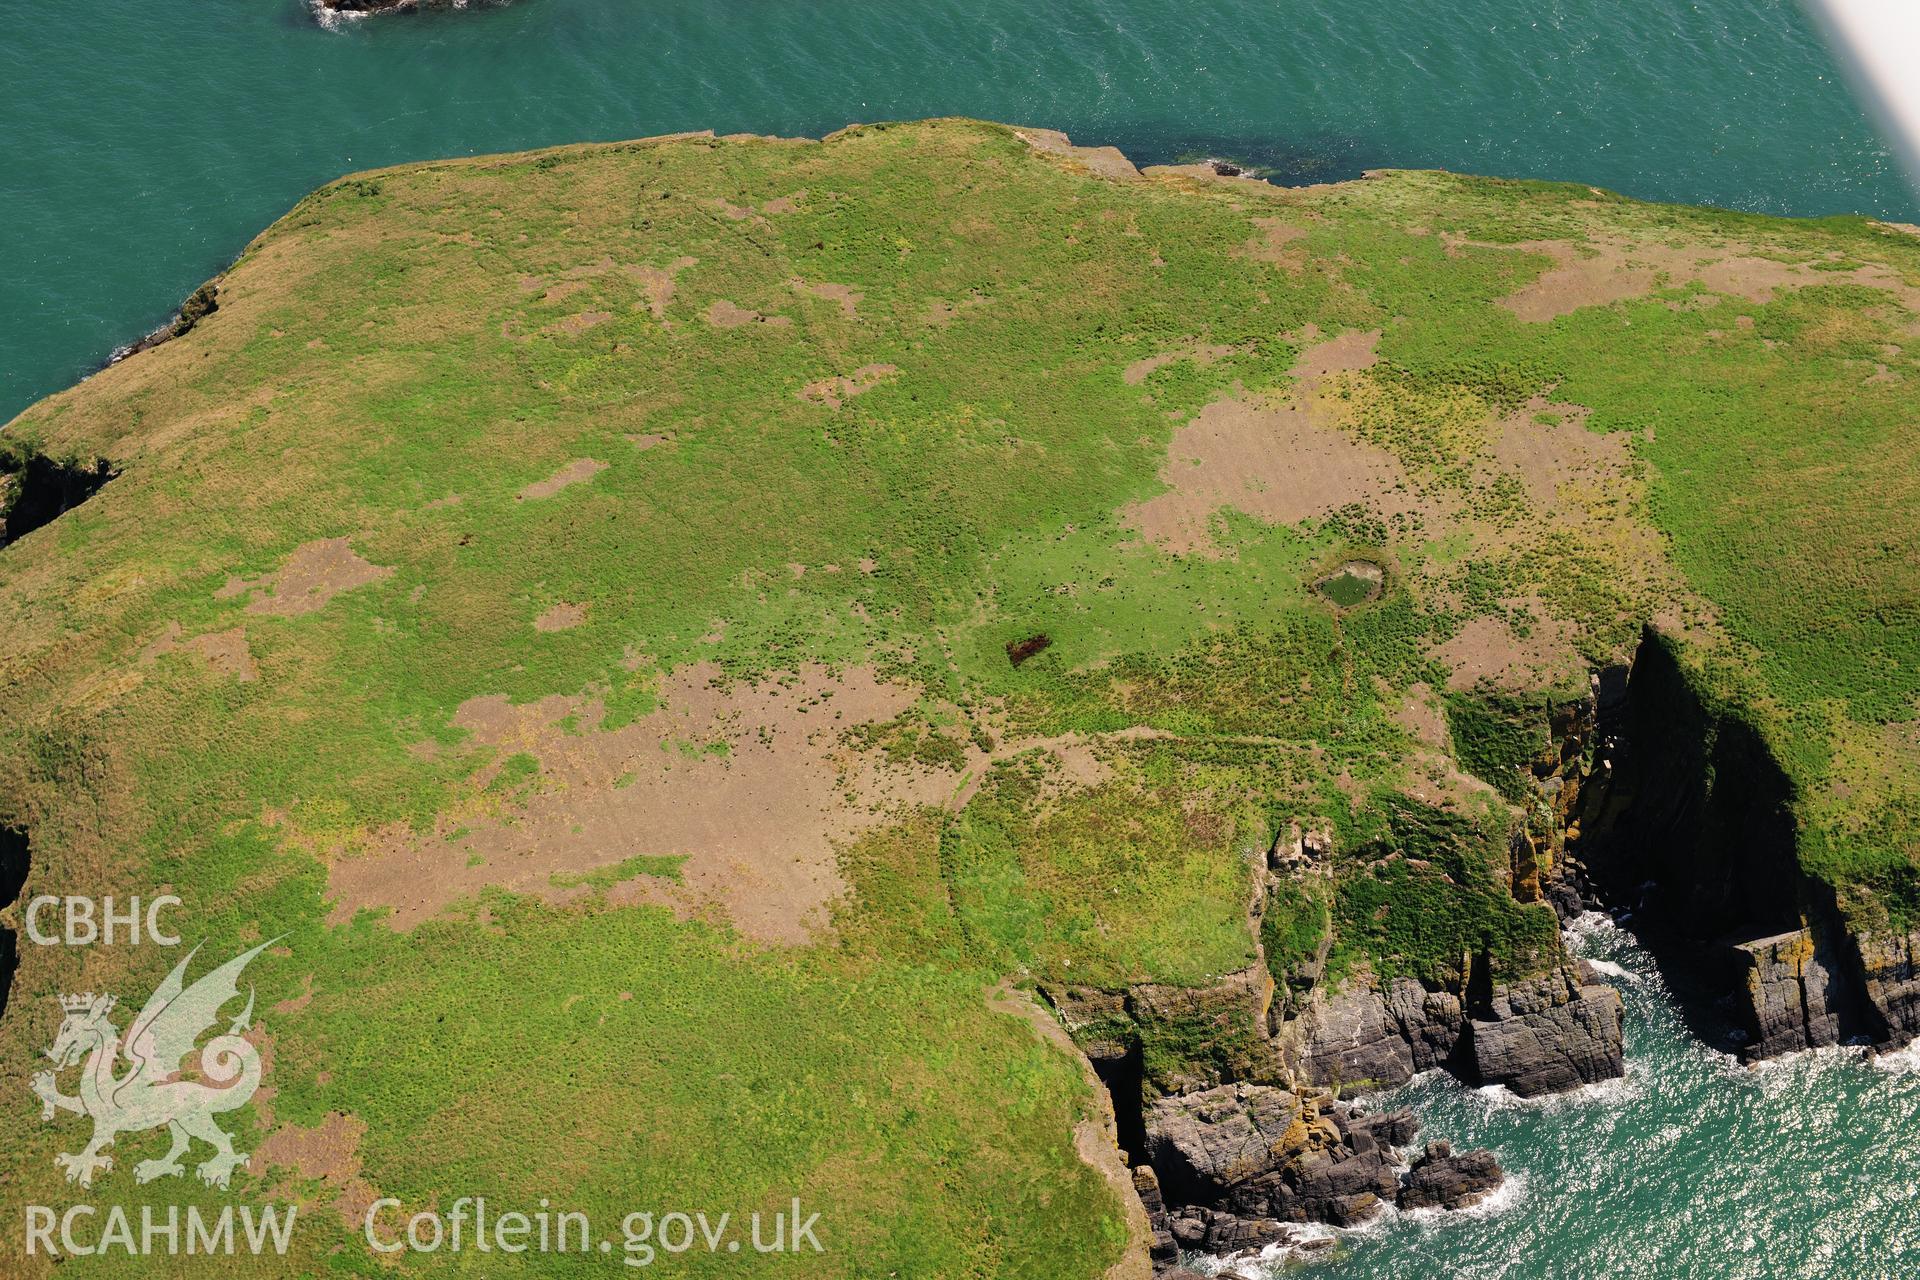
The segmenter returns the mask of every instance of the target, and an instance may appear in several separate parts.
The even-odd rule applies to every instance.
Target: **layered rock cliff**
[[[1503,1084],[1524,1097],[1560,1091],[1622,1075],[1622,1007],[1618,993],[1598,979],[1583,962],[1573,960],[1539,977],[1490,989],[1486,996],[1469,1004],[1456,991],[1429,989],[1411,978],[1398,978],[1382,987],[1349,985],[1310,1002],[1300,1016],[1281,1024],[1276,1034],[1283,1054],[1302,1080],[1349,1090],[1394,1087],[1429,1069],[1443,1068],[1472,1085]]]
[[[1147,1163],[1135,1176],[1154,1225],[1158,1258],[1168,1260],[1175,1248],[1220,1254],[1258,1248],[1289,1238],[1288,1226],[1315,1221],[1349,1226],[1371,1218],[1384,1206],[1465,1208],[1498,1187],[1505,1178],[1491,1152],[1477,1151],[1454,1155],[1445,1143],[1432,1144],[1410,1170],[1397,1149],[1410,1145],[1419,1125],[1409,1110],[1370,1114],[1323,1091],[1240,1084],[1155,1100],[1146,1114]]]

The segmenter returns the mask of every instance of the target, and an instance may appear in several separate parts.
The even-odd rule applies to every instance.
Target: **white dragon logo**
[[[231,1137],[214,1123],[214,1116],[242,1107],[257,1090],[263,1069],[257,1049],[239,1035],[250,1025],[255,997],[249,986],[246,1007],[199,1055],[201,1080],[181,1079],[180,1067],[200,1036],[216,1023],[221,1007],[238,996],[238,976],[255,956],[280,939],[273,939],[235,957],[186,987],[183,978],[197,947],[169,973],[128,1028],[124,1044],[109,1016],[116,1002],[112,994],[60,996],[66,1017],[48,1054],[56,1068],[36,1073],[30,1086],[43,1103],[42,1121],[52,1121],[61,1110],[84,1114],[94,1120],[93,1138],[81,1152],[54,1157],[69,1181],[89,1188],[96,1173],[112,1169],[112,1158],[101,1153],[118,1135],[168,1126],[173,1142],[165,1157],[140,1161],[134,1169],[141,1184],[185,1172],[179,1160],[195,1137],[215,1147],[215,1153],[196,1168],[202,1183],[227,1188],[234,1168],[248,1163],[249,1153],[235,1152]],[[59,1093],[57,1074],[84,1059],[77,1097]],[[123,1051],[130,1068],[116,1075]]]

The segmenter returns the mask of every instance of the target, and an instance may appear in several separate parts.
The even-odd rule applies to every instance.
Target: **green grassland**
[[[121,474],[90,501],[0,552],[0,820],[32,832],[34,893],[175,892],[207,954],[284,934],[254,966],[276,1093],[243,1113],[241,1148],[340,1111],[365,1121],[358,1178],[415,1207],[465,1194],[578,1207],[611,1222],[626,1208],[818,1209],[828,1252],[764,1260],[778,1276],[1098,1276],[1122,1255],[1121,1206],[1071,1138],[1095,1103],[1076,1063],[986,1000],[999,983],[1202,985],[1256,961],[1247,911],[1253,865],[1289,823],[1321,823],[1340,837],[1334,882],[1299,888],[1262,925],[1278,978],[1334,933],[1328,972],[1428,976],[1473,950],[1514,976],[1554,961],[1553,915],[1505,892],[1505,837],[1543,688],[1452,688],[1447,646],[1486,622],[1557,635],[1588,664],[1622,659],[1651,618],[1680,635],[1698,672],[1759,722],[1795,783],[1809,864],[1864,918],[1919,910],[1914,853],[1920,822],[1920,470],[1911,462],[1920,321],[1881,280],[1920,288],[1920,239],[1855,218],[1803,223],[1639,204],[1585,187],[1403,173],[1297,192],[1175,175],[1110,181],[992,124],[862,126],[825,141],[689,138],[400,167],[325,186],[248,246],[194,330],[33,407],[6,428],[16,447],[111,461]],[[912,717],[848,735],[858,751],[954,775],[955,805],[904,807],[837,849],[845,892],[806,945],[763,945],[720,918],[619,899],[621,882],[681,876],[673,848],[558,879],[564,902],[491,890],[405,932],[372,909],[330,924],[328,867],[446,814],[512,813],[544,780],[537,758],[477,746],[454,716],[472,698],[595,697],[611,730],[654,710],[664,674],[704,661],[737,683],[868,665],[921,699]],[[1315,336],[1379,329],[1378,363],[1328,382],[1346,436],[1394,460],[1429,519],[1380,493],[1291,524],[1220,509],[1209,553],[1174,553],[1139,532],[1126,512],[1163,491],[1173,435],[1223,396],[1286,397]],[[78,1139],[38,1124],[22,1066],[53,1038],[60,990],[146,991],[176,958],[153,949],[28,949],[0,1035],[17,1156],[0,1206],[61,1202],[52,1156]],[[1834,275],[1751,300],[1682,280],[1529,323],[1498,303],[1555,266],[1536,241],[1708,243]],[[1591,409],[1583,429],[1622,445],[1623,471],[1564,519],[1489,465],[1490,423],[1525,412],[1533,397]],[[276,571],[302,545],[335,537],[387,572],[300,614],[250,613],[224,583]],[[341,1188],[293,1179],[315,1205],[284,1274],[386,1275],[330,1206]],[[1423,803],[1405,701],[1432,695],[1461,770],[1492,785],[1457,803]],[[235,680],[187,651],[147,652],[173,623],[189,638],[241,628],[257,679]],[[1391,567],[1379,599],[1341,609],[1312,586],[1356,553]],[[221,1197],[128,1177],[151,1136],[122,1139],[106,1195],[130,1204]],[[1065,735],[1097,746],[1100,774],[1075,784],[1021,742]],[[805,389],[879,365],[891,370],[835,407]],[[257,1164],[235,1184],[255,1199],[286,1191],[290,1174]],[[412,1256],[403,1274],[474,1275],[472,1257]],[[604,467],[546,498],[523,494],[579,458]],[[1255,252],[1265,218],[1298,230],[1279,254]],[[1200,342],[1227,355],[1121,371]],[[584,1274],[603,1260],[545,1258],[529,1274]],[[88,1259],[73,1274],[148,1274],[138,1262]],[[681,1274],[731,1274],[729,1260],[689,1253]],[[1052,643],[1016,667],[1007,646],[1043,632]],[[578,626],[533,625],[558,604],[580,607]]]

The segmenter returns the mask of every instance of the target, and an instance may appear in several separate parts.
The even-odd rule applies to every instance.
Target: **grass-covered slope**
[[[1920,500],[1912,462],[1920,239],[1855,219],[1809,224],[1641,205],[1586,188],[1409,173],[1297,192],[1131,169],[992,125],[941,123],[853,129],[826,142],[691,138],[400,168],[333,183],[263,234],[219,282],[218,308],[189,331],[27,411],[6,433],[41,457],[106,458],[119,474],[86,503],[0,550],[0,821],[31,833],[33,893],[178,893],[187,934],[215,952],[286,934],[254,967],[275,1092],[246,1111],[249,1194],[311,1197],[297,1249],[320,1274],[380,1274],[343,1219],[376,1192],[419,1205],[464,1194],[577,1206],[611,1223],[627,1208],[818,1209],[828,1252],[766,1262],[774,1275],[1096,1276],[1122,1254],[1121,1205],[1072,1141],[1093,1100],[1075,1063],[986,996],[999,982],[1202,985],[1255,962],[1248,860],[1293,823],[1332,831],[1343,861],[1267,931],[1270,964],[1335,930],[1332,970],[1427,976],[1478,950],[1517,975],[1552,960],[1554,918],[1506,889],[1513,767],[1543,746],[1512,726],[1659,622],[1763,727],[1797,787],[1808,860],[1858,914],[1912,913],[1920,783]],[[0,1035],[9,1063],[52,1040],[58,990],[144,995],[175,957],[150,949],[28,949]],[[6,1201],[50,1203],[79,1122],[42,1130],[24,1086],[2,1104],[24,1141]],[[127,1177],[153,1135],[123,1139],[106,1193],[126,1203],[204,1194]],[[1385,569],[1376,600],[1314,589],[1356,556]],[[353,1134],[349,1160],[274,1160],[320,1128]]]

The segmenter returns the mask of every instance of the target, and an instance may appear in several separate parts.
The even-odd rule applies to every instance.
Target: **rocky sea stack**
[[[1370,1219],[1384,1207],[1461,1209],[1478,1202],[1501,1185],[1504,1176],[1492,1152],[1474,1151],[1455,1156],[1446,1143],[1431,1143],[1409,1170],[1398,1149],[1412,1144],[1418,1123],[1408,1109],[1372,1115],[1321,1090],[1294,1091],[1263,1085],[1223,1085],[1206,1091],[1155,1101],[1146,1118],[1147,1164],[1136,1167],[1135,1176],[1154,1227],[1156,1261],[1171,1263],[1179,1249],[1229,1255],[1299,1238],[1291,1228],[1309,1222],[1351,1226]]]
[[[484,4],[504,4],[508,0],[309,0],[315,14],[324,20],[369,16],[377,14],[404,13],[463,9]]]

